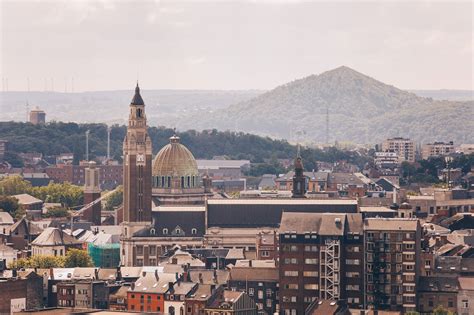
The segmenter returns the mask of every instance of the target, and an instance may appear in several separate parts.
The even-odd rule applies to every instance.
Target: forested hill
[[[251,133],[289,139],[294,134],[304,134],[306,138],[321,142],[326,138],[326,123],[328,117],[329,125],[329,143],[336,141],[350,141],[358,143],[377,143],[387,138],[399,136],[411,138],[417,142],[446,141],[452,140],[458,143],[469,143],[474,137],[474,101],[464,102],[432,99],[418,96],[414,94],[383,83],[347,67],[343,66],[319,75],[313,75],[285,84],[251,99],[208,114],[197,120],[191,115],[182,119],[180,128],[194,128],[201,129],[212,128],[236,130],[244,130]]]
[[[84,158],[85,148],[85,130],[90,130],[89,144],[91,160],[96,156],[106,156],[107,144],[107,126],[103,124],[84,124],[53,122],[46,125],[33,125],[29,123],[5,122],[0,122],[0,139],[9,140],[9,148],[13,153],[28,152],[40,152],[47,156],[70,152],[74,153],[76,162]],[[294,158],[296,153],[296,147],[283,140],[276,140],[245,133],[221,132],[213,130],[199,132],[192,130],[178,133],[181,138],[181,142],[189,148],[197,159],[210,159],[214,156],[223,155],[231,159],[248,159],[255,163],[260,163],[271,160]],[[315,161],[322,161],[332,162],[342,160],[353,162],[360,165],[364,163],[364,159],[356,152],[344,151],[333,148],[322,150],[305,148],[301,153],[307,170],[316,168]],[[126,126],[114,125],[111,131],[111,154],[116,160],[121,160],[123,140],[126,132]],[[153,149],[154,155],[165,145],[169,142],[169,137],[173,135],[173,129],[150,127],[149,134],[153,142]]]

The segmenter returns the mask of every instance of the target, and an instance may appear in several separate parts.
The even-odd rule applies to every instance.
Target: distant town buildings
[[[421,154],[423,159],[427,159],[431,157],[438,156],[443,156],[448,155],[452,153],[454,153],[455,150],[453,141],[449,141],[451,142],[436,142],[425,144],[422,146],[422,150]]]
[[[385,140],[382,144],[382,151],[387,152],[393,152],[397,153],[398,157],[400,163],[404,161],[411,162],[415,162],[415,148],[414,141],[406,138],[396,137]]]
[[[41,110],[37,107],[29,112],[29,122],[35,125],[44,124],[46,123],[46,113],[42,110]]]

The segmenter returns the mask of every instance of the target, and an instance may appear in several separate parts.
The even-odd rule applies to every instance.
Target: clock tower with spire
[[[145,105],[140,93],[140,89],[137,82],[134,96],[129,107],[129,115],[127,131],[123,144],[123,183],[124,188],[123,197],[123,221],[129,223],[151,223],[151,211],[152,201],[151,197],[152,187],[152,181],[151,177],[152,171],[152,143],[147,131],[147,124],[145,112]]]

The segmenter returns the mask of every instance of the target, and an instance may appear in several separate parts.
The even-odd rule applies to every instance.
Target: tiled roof
[[[408,218],[405,219],[401,218],[369,218],[364,221],[364,229],[369,230],[379,230],[396,231],[400,230],[405,231],[416,231],[420,222],[416,219],[412,219]]]
[[[279,273],[278,268],[265,268],[243,267],[233,267],[230,272],[230,280],[266,281],[278,281],[279,277]]]

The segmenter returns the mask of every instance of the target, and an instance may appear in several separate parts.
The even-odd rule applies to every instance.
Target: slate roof
[[[321,213],[293,213],[283,212],[280,228],[280,233],[290,232],[300,234],[304,234],[308,232],[312,232],[324,236],[342,236],[344,233],[346,218],[345,214]]]
[[[83,243],[79,241],[73,237],[63,232],[56,228],[48,227],[30,244],[38,246],[44,246],[67,245],[73,245],[79,244]]]
[[[131,104],[134,105],[145,105],[143,100],[140,94],[140,89],[137,82],[136,88],[135,89],[135,93],[133,99],[131,100]]]
[[[205,209],[203,206],[201,211],[187,211],[185,207],[174,207],[176,210],[168,209],[165,211],[152,211],[152,217],[155,223],[154,228],[154,235],[150,229],[143,229],[134,234],[134,236],[151,237],[155,236],[158,237],[202,237],[205,232]],[[164,229],[168,229],[168,234],[163,234]],[[180,230],[180,234],[176,234],[177,228]],[[193,229],[196,229],[196,234],[192,234]]]
[[[434,276],[428,277],[423,277],[423,276],[419,278],[418,289],[419,291],[432,292],[458,292],[459,287],[459,283],[457,277],[438,277]]]
[[[242,228],[243,227],[278,227],[280,223],[282,212],[296,212],[319,213],[327,212],[336,213],[356,213],[358,208],[356,200],[331,200],[301,199],[297,200],[293,199],[223,199],[221,200],[208,200],[207,210],[208,208],[208,227]]]

